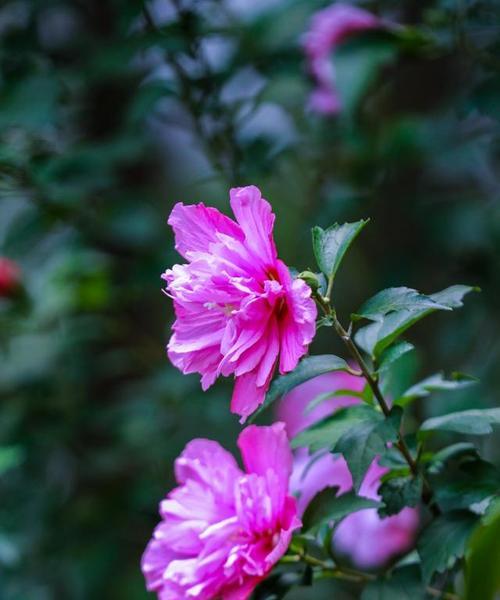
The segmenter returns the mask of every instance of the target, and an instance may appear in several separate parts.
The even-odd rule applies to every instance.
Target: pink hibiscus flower
[[[337,46],[355,34],[367,30],[381,28],[383,25],[380,19],[365,10],[344,3],[337,3],[318,12],[313,15],[310,28],[305,37],[304,47],[308,61],[309,70],[317,82],[317,87],[312,94],[310,100],[310,106],[314,111],[325,114],[337,114],[341,108],[341,102],[335,86],[335,73],[332,60],[332,53]]]
[[[337,525],[333,538],[333,547],[336,552],[345,556],[358,568],[375,568],[382,567],[395,557],[408,551],[413,545],[419,525],[418,510],[406,507],[398,514],[385,518],[379,516],[376,508],[362,510],[347,516]],[[289,435],[294,436],[314,422],[343,407],[360,403],[359,397],[345,395],[337,396],[323,402],[311,412],[304,414],[307,405],[320,394],[340,390],[362,391],[364,384],[364,379],[345,373],[336,372],[320,376],[298,386],[283,398],[278,408],[278,415],[286,424]],[[338,495],[353,490],[353,480],[344,457],[330,454],[311,456],[306,448],[296,450],[290,486],[291,491],[298,496],[298,514],[302,515],[309,503],[317,493],[328,487],[338,487]],[[380,498],[378,492],[382,476],[389,470],[378,464],[378,458],[374,458],[360,487],[359,495],[376,500]]]
[[[218,598],[225,600],[245,600],[286,551],[290,542],[293,530],[301,526],[295,500],[288,492],[292,458],[284,423],[276,423],[269,427],[248,426],[239,436],[238,445],[242,454],[245,472],[240,469],[232,455],[214,441],[197,439],[190,442],[175,463],[175,474],[179,485],[160,504],[161,521],[155,530],[142,558],[142,567],[148,590],[156,592],[159,600],[207,600]]]
[[[162,276],[167,282],[166,293],[173,298],[176,317],[168,347],[169,359],[184,373],[200,372],[203,389],[207,389],[219,375],[234,375],[236,380],[230,410],[240,415],[243,422],[263,401],[276,365],[282,374],[292,370],[306,352],[315,332],[316,307],[309,287],[301,280],[292,278],[286,265],[278,259],[273,237],[274,214],[256,186],[249,186],[230,190],[230,201],[236,222],[222,214],[216,209],[199,204],[186,206],[180,203],[175,205],[168,221],[174,230],[177,250],[189,263],[176,265]]]

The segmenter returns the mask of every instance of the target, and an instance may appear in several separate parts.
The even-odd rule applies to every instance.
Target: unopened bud
[[[317,274],[307,270],[299,273],[298,278],[302,279],[314,292],[319,289],[321,285],[321,282]]]

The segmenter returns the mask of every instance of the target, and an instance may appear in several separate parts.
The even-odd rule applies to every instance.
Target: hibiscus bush
[[[442,431],[474,436],[490,435],[493,425],[500,425],[500,408],[457,410],[428,419],[407,432],[403,421],[409,405],[437,391],[452,391],[473,385],[477,379],[454,371],[450,379],[437,372],[401,391],[393,386],[397,363],[416,347],[400,338],[425,316],[462,307],[465,294],[480,290],[460,283],[428,296],[408,287],[391,287],[378,292],[351,314],[348,328],[341,324],[334,303],[336,274],[349,247],[369,221],[312,228],[313,249],[320,272],[306,271],[293,275],[278,257],[273,237],[274,214],[256,186],[231,189],[230,195],[235,222],[211,206],[177,204],[170,215],[177,250],[189,262],[165,271],[166,293],[173,298],[176,317],[168,347],[170,361],[185,373],[199,372],[204,390],[220,375],[235,375],[231,409],[245,420],[262,412],[280,398],[283,419],[270,426],[248,425],[238,437],[246,474],[220,445],[204,438],[192,441],[174,463],[178,486],[160,504],[161,519],[143,556],[142,565],[148,588],[162,598],[248,598],[258,585],[257,597],[280,598],[296,585],[312,586],[320,578],[340,578],[362,585],[362,597],[400,597],[411,589],[411,597],[440,596],[459,598],[453,588],[464,589],[468,598],[477,593],[468,571],[464,581],[445,580],[443,588],[431,586],[437,573],[457,574],[472,530],[492,520],[495,527],[500,514],[498,469],[481,457],[475,445],[463,441],[434,448],[432,434]],[[321,312],[315,328],[328,327],[344,342],[351,362],[333,354],[305,356],[314,334],[317,304]],[[269,582],[265,581],[278,561],[300,568],[275,571]],[[344,371],[342,384],[325,375]],[[297,453],[293,459],[287,432]],[[281,375],[271,382],[276,367]]]
[[[0,597],[9,600],[162,599],[443,599],[492,600],[499,594],[500,529],[498,313],[500,239],[499,182],[499,4],[494,0],[359,1],[295,0],[5,0],[0,9]]]

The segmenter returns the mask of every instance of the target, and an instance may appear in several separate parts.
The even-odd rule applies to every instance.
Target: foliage
[[[303,380],[345,366],[342,336],[334,338],[334,323],[352,314],[354,332],[345,327],[385,396],[399,406],[386,418],[367,385],[364,405],[342,410],[299,435],[294,444],[344,453],[358,483],[370,457],[379,452],[392,470],[381,490],[386,513],[426,495],[425,479],[435,495],[422,512],[427,524],[418,543],[418,565],[398,565],[383,575],[348,581],[327,578],[326,599],[335,588],[347,598],[418,598],[426,584],[451,587],[465,554],[468,597],[492,598],[494,557],[498,555],[498,517],[491,516],[498,493],[498,344],[500,269],[498,34],[492,24],[500,18],[497,1],[364,2],[362,6],[399,25],[382,36],[372,32],[343,45],[333,59],[345,111],[334,118],[321,118],[304,110],[311,87],[299,44],[309,18],[325,2],[296,0],[277,2],[88,0],[84,2],[7,0],[0,9],[0,253],[20,264],[23,289],[13,298],[0,298],[0,494],[1,598],[12,600],[146,599],[139,559],[155,522],[156,505],[172,484],[171,462],[190,438],[208,434],[231,446],[239,426],[227,411],[228,385],[203,394],[195,377],[182,377],[169,364],[163,350],[172,318],[167,300],[160,294],[159,272],[178,260],[166,232],[166,216],[175,200],[226,204],[228,186],[256,182],[273,201],[280,257],[310,271],[315,257],[330,286],[335,313],[326,315],[310,353],[292,374],[274,380],[265,407]],[[301,563],[272,575],[255,597],[321,598],[310,580],[323,569]],[[322,541],[332,533],[319,526],[307,543],[330,571],[334,564]],[[325,503],[333,521],[362,505],[357,495]],[[402,411],[401,438],[418,467],[416,479],[396,448]],[[481,379],[476,385],[465,375],[428,375],[442,368],[448,373],[459,367]],[[310,247],[306,229],[314,226],[315,248]],[[456,280],[482,288],[458,285],[433,294]],[[327,281],[319,295],[329,297]]]

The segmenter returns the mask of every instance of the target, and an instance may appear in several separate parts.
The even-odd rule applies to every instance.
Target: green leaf
[[[409,352],[414,350],[414,346],[406,341],[402,341],[397,344],[387,349],[382,355],[380,359],[380,365],[378,370],[381,374],[385,372],[397,361],[403,356]]]
[[[319,421],[299,434],[293,439],[291,444],[293,448],[303,447],[307,447],[313,452],[323,449],[333,450],[337,442],[344,433],[358,424],[370,421],[374,421],[379,423],[384,420],[383,415],[372,407],[365,405],[356,405],[337,410],[335,413]]]
[[[400,452],[396,447],[392,446],[391,448],[388,448],[384,455],[380,457],[379,462],[380,466],[387,467],[391,470],[391,474],[396,471],[399,473],[403,473],[406,475],[410,475],[410,469],[405,459]]]
[[[345,254],[351,244],[369,220],[367,219],[352,223],[335,224],[325,230],[317,226],[312,228],[313,246],[314,252],[318,265],[327,278],[334,278],[336,273]]]
[[[0,127],[4,128],[14,126],[26,128],[26,130],[38,130],[50,127],[57,117],[57,103],[60,92],[60,84],[47,73],[20,79],[16,84],[9,87],[3,87],[0,102]]]
[[[252,416],[248,421],[251,422],[263,411],[282,396],[300,384],[319,375],[338,370],[346,371],[350,371],[350,368],[346,361],[341,358],[334,355],[321,355],[306,357],[301,360],[297,367],[291,372],[275,379],[271,385],[264,402],[261,406]]]
[[[380,516],[385,517],[399,513],[404,508],[408,506],[412,507],[417,505],[420,500],[422,492],[422,479],[419,477],[393,477],[383,482],[379,488],[379,492],[384,504],[379,510]]]
[[[389,579],[385,577],[368,583],[361,595],[361,600],[423,600],[426,596],[420,573],[417,565],[408,565],[394,571]]]
[[[359,490],[360,485],[375,455],[383,454],[386,450],[386,443],[397,441],[402,411],[397,406],[386,419],[382,413],[367,405],[356,405],[341,409],[302,432],[292,440],[292,447],[307,447],[313,452],[322,449],[326,449],[343,454],[352,474],[355,490]]]
[[[5,446],[0,448],[0,475],[2,475],[9,470],[18,466],[23,462],[24,458],[24,453],[23,449],[17,446]]]
[[[500,564],[500,502],[496,508],[488,517],[484,525],[475,530],[470,540],[468,548],[465,573],[466,589],[465,600],[494,600],[500,591],[500,569],[493,567]]]
[[[441,416],[428,419],[421,426],[420,431],[446,431],[474,435],[485,435],[492,432],[492,425],[496,425],[500,424],[500,408],[494,408],[492,409],[474,409],[456,412]]]
[[[349,467],[353,480],[355,490],[358,491],[364,477],[375,455],[384,454],[387,442],[395,442],[398,438],[402,412],[399,408],[395,407],[387,418],[382,417],[381,421],[375,421],[371,419],[358,423],[343,434],[335,445],[334,451],[339,452],[343,455]]]
[[[479,514],[484,513],[492,499],[500,493],[500,473],[496,467],[490,463],[480,459],[477,455],[461,454],[453,460],[447,461],[446,466],[437,473],[431,474],[431,485],[434,490],[437,502],[444,511],[448,511],[460,509],[467,509]]]
[[[442,468],[449,460],[466,455],[476,457],[478,454],[476,447],[472,444],[467,442],[462,442],[453,444],[442,449],[433,455],[430,461],[430,466],[428,470],[431,473],[435,473],[440,472]]]
[[[457,284],[449,287],[439,292],[430,295],[431,298],[438,303],[453,309],[463,307],[463,297],[467,294],[473,291],[477,292],[481,291],[480,287]]]
[[[332,392],[325,392],[320,394],[308,403],[305,410],[304,409],[304,414],[310,413],[318,406],[324,402],[330,399],[337,397],[356,397],[361,399],[366,402],[367,402],[365,393],[352,390],[348,389],[340,389]]]
[[[413,289],[405,287],[395,287],[382,290],[363,304],[357,313],[353,314],[351,318],[356,321],[363,318],[375,321],[381,321],[385,315],[391,312],[403,310],[452,310],[451,307],[438,303],[430,297],[420,293]]]
[[[416,399],[428,396],[433,392],[444,391],[451,391],[460,390],[475,384],[479,381],[475,378],[461,373],[452,373],[451,379],[446,380],[442,373],[437,373],[428,377],[405,391],[402,396],[395,401],[396,405],[405,406]]]
[[[368,354],[377,358],[406,330],[424,317],[434,312],[438,308],[422,308],[414,310],[402,310],[389,313],[380,321],[375,322],[359,330],[356,334],[355,339],[357,344]],[[457,308],[463,305],[462,300],[463,296],[472,291],[479,291],[479,288],[462,285],[456,285],[434,294],[428,296],[439,305],[445,306],[449,308]]]
[[[381,502],[360,496],[352,492],[347,493],[337,496],[337,488],[327,488],[317,494],[309,504],[302,518],[303,526],[306,531],[316,531],[321,527],[328,524],[333,521],[338,521],[349,514],[368,508],[377,508],[381,506]]]
[[[457,559],[463,557],[468,539],[478,520],[478,516],[468,511],[455,511],[440,516],[434,520],[426,527],[421,535],[417,545],[417,549],[421,559],[421,565],[424,581],[429,582],[435,572],[442,572],[453,567]]]

